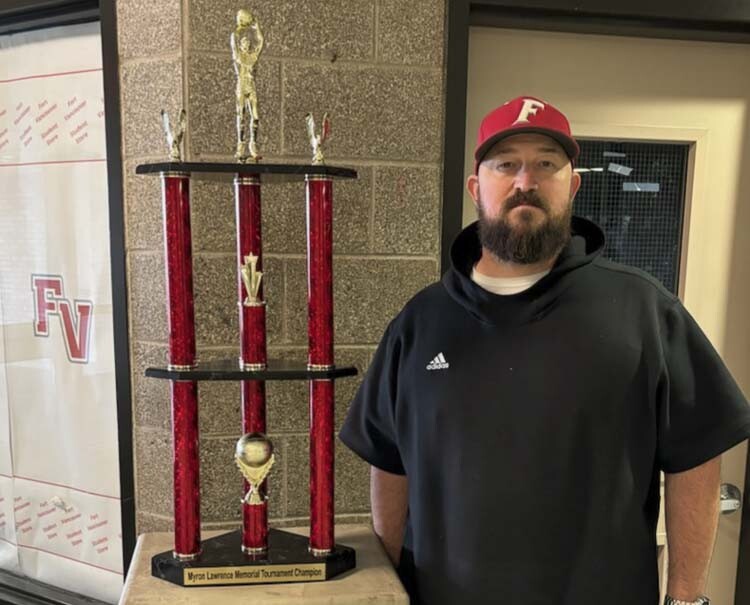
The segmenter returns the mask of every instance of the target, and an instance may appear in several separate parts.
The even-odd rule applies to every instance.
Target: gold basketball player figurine
[[[319,165],[325,163],[322,146],[330,134],[330,122],[327,111],[323,116],[321,130],[320,134],[316,134],[315,129],[315,123],[311,112],[306,115],[306,120],[307,130],[313,152],[312,165]]]
[[[247,295],[247,297],[244,301],[244,306],[259,306],[265,303],[257,298],[263,273],[257,270],[258,256],[250,254],[244,257],[244,262],[241,267],[241,274]]]
[[[162,125],[167,138],[167,142],[170,150],[170,160],[174,162],[181,162],[181,146],[185,129],[186,121],[186,113],[184,109],[180,110],[176,133],[172,130],[169,117],[166,111],[161,109]]]
[[[236,16],[236,28],[230,37],[230,41],[234,66],[237,78],[236,97],[237,147],[235,154],[236,159],[241,163],[256,162],[260,159],[257,141],[259,116],[257,94],[255,83],[255,67],[263,49],[264,43],[263,35],[257,20],[248,9],[240,9]]]
[[[242,499],[243,503],[251,505],[261,505],[267,500],[266,494],[262,493],[261,486],[273,466],[275,458],[271,441],[262,433],[249,433],[242,436],[236,444],[235,461],[242,474],[249,484],[250,488]]]

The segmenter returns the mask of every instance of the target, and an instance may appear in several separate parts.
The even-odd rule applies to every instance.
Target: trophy
[[[240,269],[243,283],[247,293],[247,297],[243,304],[246,306],[254,306],[266,304],[258,296],[260,287],[260,283],[263,273],[257,270],[258,257],[251,254],[244,257],[244,263]]]
[[[272,444],[266,436],[260,433],[249,433],[239,439],[236,446],[235,461],[242,474],[245,478],[250,488],[242,499],[242,503],[249,505],[261,505],[268,499],[262,489],[263,483],[275,461]]]
[[[255,83],[255,67],[263,49],[264,43],[263,34],[257,21],[249,10],[242,9],[237,12],[236,19],[236,27],[230,38],[230,42],[234,67],[237,79],[236,92],[236,111],[237,145],[235,156],[240,163],[257,162],[260,158],[257,146],[257,135],[259,119],[257,93]]]
[[[179,112],[178,128],[176,134],[172,129],[167,111],[161,109],[162,125],[165,132],[170,153],[170,159],[175,162],[181,162],[181,148],[186,122],[186,113],[184,109]]]
[[[168,366],[147,368],[146,375],[171,381],[174,490],[174,549],[152,557],[152,575],[182,586],[324,581],[357,566],[354,549],[334,542],[334,380],[357,374],[355,367],[335,366],[333,343],[333,265],[332,261],[333,179],[357,177],[355,170],[325,165],[322,146],[330,135],[330,120],[325,113],[318,133],[311,113],[304,120],[312,151],[311,164],[262,164],[257,143],[258,115],[254,70],[263,47],[263,36],[257,21],[249,10],[239,10],[230,40],[237,81],[237,144],[234,163],[181,162],[180,146],[185,124],[184,110],[174,132],[164,111],[162,121],[167,138],[170,161],[141,164],[135,169],[138,174],[160,175],[162,181],[169,341]],[[190,179],[218,177],[234,185],[236,228],[236,281],[240,359],[198,362],[196,358],[190,214]],[[261,219],[261,179],[270,175],[280,179],[304,181],[308,271],[308,349],[306,362],[275,361],[267,358]],[[241,493],[242,521],[239,530],[201,541],[200,504],[198,398],[198,380],[234,380],[240,382],[242,419],[233,459],[244,480]],[[268,524],[268,476],[275,462],[274,448],[266,433],[266,381],[305,380],[309,385],[310,427],[310,537],[271,528]]]
[[[307,130],[313,153],[311,165],[319,165],[325,163],[322,146],[330,134],[330,121],[326,112],[323,116],[322,125],[320,134],[316,134],[314,118],[311,112],[306,115],[306,122]]]

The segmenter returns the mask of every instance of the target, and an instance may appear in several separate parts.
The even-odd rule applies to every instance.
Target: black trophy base
[[[202,551],[198,558],[188,561],[177,560],[170,550],[152,556],[152,575],[181,586],[190,587],[324,581],[356,567],[355,549],[337,544],[329,555],[317,558],[308,552],[309,541],[308,537],[270,528],[268,538],[269,546],[267,555],[261,557],[244,554],[241,549],[241,531],[239,530],[202,541]]]

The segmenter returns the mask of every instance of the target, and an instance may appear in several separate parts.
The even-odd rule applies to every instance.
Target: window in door
[[[582,184],[574,203],[574,214],[592,220],[605,231],[606,246],[603,254],[606,258],[644,270],[656,278],[672,293],[677,294],[685,199],[685,184],[687,175],[689,144],[681,144],[654,142],[627,142],[610,140],[578,138],[581,154],[575,167],[582,177]]]

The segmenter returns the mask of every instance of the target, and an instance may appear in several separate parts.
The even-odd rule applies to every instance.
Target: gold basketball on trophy
[[[249,484],[250,488],[241,501],[251,505],[260,505],[266,500],[266,496],[261,491],[261,485],[273,466],[275,459],[273,452],[273,446],[270,440],[262,433],[249,433],[244,435],[238,440],[235,453],[235,460],[238,467]]]

